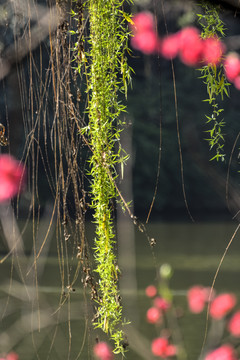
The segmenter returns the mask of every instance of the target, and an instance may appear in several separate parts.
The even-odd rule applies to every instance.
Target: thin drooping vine
[[[114,251],[115,241],[115,234],[113,221],[114,203],[116,192],[114,181],[117,177],[116,165],[123,162],[125,158],[119,143],[121,128],[120,114],[126,110],[119,98],[119,92],[127,93],[127,85],[130,78],[130,70],[127,64],[125,53],[127,49],[128,31],[126,21],[127,17],[122,8],[123,2],[119,0],[89,0],[88,5],[90,30],[89,41],[90,47],[88,55],[87,71],[88,95],[89,101],[88,108],[89,124],[85,130],[88,135],[90,148],[92,152],[90,162],[91,190],[91,206],[94,211],[94,220],[96,227],[95,252],[96,271],[98,275],[98,298],[96,299],[98,308],[95,320],[95,326],[100,328],[115,341],[115,353],[123,352],[122,308],[118,286],[119,269]]]
[[[206,100],[212,107],[212,115],[205,115],[210,128],[206,131],[209,135],[206,140],[208,141],[210,150],[214,150],[215,152],[211,160],[224,161],[225,157],[224,148],[224,139],[223,128],[225,124],[224,120],[221,116],[224,109],[220,108],[219,103],[219,96],[222,102],[224,95],[229,96],[229,89],[228,91],[229,84],[225,76],[223,64],[221,63],[218,65],[209,63],[203,66],[199,69],[201,73],[201,78],[206,86],[208,97]],[[225,36],[225,26],[222,20],[220,19],[217,7],[205,1],[200,3],[203,10],[203,14],[197,14],[199,23],[202,29],[201,36],[203,39],[207,39],[211,38],[218,39]]]

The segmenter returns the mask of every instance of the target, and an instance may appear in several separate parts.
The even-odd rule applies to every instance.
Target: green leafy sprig
[[[129,34],[126,22],[127,17],[122,8],[123,0],[88,0],[89,22],[89,40],[90,47],[86,57],[87,61],[88,105],[89,124],[88,129],[89,145],[92,151],[90,161],[91,191],[91,206],[94,211],[94,221],[96,226],[95,251],[96,272],[98,276],[98,286],[97,313],[95,317],[95,327],[100,328],[114,340],[115,346],[114,353],[124,353],[124,341],[121,299],[118,288],[119,269],[114,251],[115,243],[115,235],[113,221],[114,208],[113,204],[116,197],[115,181],[117,177],[116,165],[124,163],[127,157],[123,152],[119,142],[120,138],[121,126],[120,116],[125,110],[125,106],[119,99],[119,92],[123,92],[127,97],[127,89],[131,70],[128,66],[125,54],[128,49],[128,38]]]
[[[224,137],[223,128],[225,124],[224,120],[221,116],[221,113],[225,110],[219,107],[218,101],[220,96],[221,102],[224,98],[224,95],[229,96],[229,84],[225,76],[223,65],[222,63],[218,67],[214,64],[208,64],[197,70],[201,71],[201,78],[206,86],[208,98],[203,100],[208,102],[212,107],[212,114],[209,116],[206,115],[206,123],[211,128],[205,132],[210,136],[205,139],[208,141],[210,150],[214,150],[215,153],[210,160],[224,161],[225,157],[224,146]],[[201,36],[204,39],[214,37],[220,38],[225,36],[225,25],[219,16],[219,12],[217,7],[208,2],[203,1],[200,5],[203,10],[203,14],[197,14],[199,23],[202,29]]]

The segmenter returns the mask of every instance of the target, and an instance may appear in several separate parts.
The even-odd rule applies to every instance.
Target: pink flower
[[[153,31],[154,29],[154,20],[153,15],[149,12],[145,11],[147,12],[141,12],[136,15],[132,18],[132,20],[134,23],[134,25],[131,25],[132,31],[135,33],[137,33],[149,31]]]
[[[205,64],[213,64],[217,65],[221,62],[223,54],[225,50],[225,48],[223,44],[219,39],[215,37],[211,37],[203,40],[202,60]]]
[[[209,353],[205,358],[205,360],[237,360],[236,354],[235,354],[234,350],[231,345],[226,344]]]
[[[156,296],[157,292],[157,290],[155,286],[153,285],[149,285],[145,290],[146,295],[151,298],[155,296]]]
[[[19,360],[19,358],[18,354],[14,352],[10,352],[8,355],[7,353],[6,360]]]
[[[14,159],[11,155],[3,154],[5,155],[0,155],[0,202],[6,201],[6,200],[11,198],[17,194],[23,189],[25,182],[25,177],[26,179],[24,168],[22,164],[18,161]]]
[[[170,303],[165,300],[165,299],[158,296],[154,300],[154,306],[159,309],[163,311],[165,311],[169,309],[171,305]]]
[[[161,313],[159,309],[155,307],[152,307],[148,309],[146,316],[148,322],[154,324],[152,323],[156,323],[160,321],[161,317]]]
[[[152,352],[155,356],[160,356],[161,358],[165,358],[176,355],[176,347],[173,345],[169,344],[168,340],[166,338],[160,337],[155,339],[154,339],[151,346]]]
[[[185,27],[180,33],[180,48],[179,55],[182,62],[187,65],[191,66],[195,66],[199,64],[201,60],[202,53],[203,47],[203,42],[201,38],[200,39],[199,31],[197,28],[191,27]]]
[[[207,299],[206,295],[206,291],[204,287],[202,286],[195,286],[189,289],[187,294],[188,304],[189,308],[192,313],[199,313],[203,311]]]
[[[152,30],[148,30],[148,31],[138,33],[133,37],[131,39],[131,43],[134,48],[141,51],[146,54],[150,54],[154,53],[158,51],[160,47],[160,41],[156,33]]]
[[[210,314],[212,318],[216,319],[220,319],[224,317],[228,312],[232,310],[236,303],[236,298],[234,294],[230,294],[226,293],[227,294],[222,294],[216,297],[211,304],[210,309]]]
[[[112,360],[113,358],[113,354],[109,346],[106,342],[100,342],[95,345],[93,350],[96,357],[100,360]]]
[[[236,88],[236,89],[240,90],[240,75],[238,76],[234,79],[234,84]]]
[[[198,41],[200,38],[200,32],[197,28],[192,26],[188,26],[181,30],[179,32],[181,36],[180,40],[181,42],[181,46],[184,46],[185,43],[194,43],[194,41]]]
[[[214,297],[215,299],[216,293],[214,289],[211,289],[211,287],[205,287],[204,286],[203,291],[205,295],[205,300],[206,302],[210,302],[213,301]]]
[[[224,62],[224,67],[226,76],[229,81],[234,81],[235,78],[239,75],[240,75],[240,61],[239,57],[237,53],[231,53],[227,55]]]
[[[236,337],[240,337],[240,311],[237,311],[232,317],[229,322],[228,325],[228,329],[231,334]]]
[[[163,39],[161,45],[161,49],[160,51],[162,56],[166,58],[167,59],[175,58],[178,54],[180,47],[180,32],[168,36]]]
[[[134,35],[131,39],[131,43],[134,48],[141,51],[146,54],[150,54],[154,53],[158,51],[160,47],[160,40],[157,35],[154,28],[154,19],[152,14],[148,12],[141,12],[133,17],[134,25],[130,25]]]

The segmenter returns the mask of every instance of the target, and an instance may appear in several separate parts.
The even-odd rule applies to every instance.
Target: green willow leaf
[[[201,78],[206,86],[207,90],[208,98],[202,101],[208,102],[212,109],[212,116],[206,116],[206,122],[211,128],[206,131],[211,137],[205,140],[208,141],[210,150],[215,151],[215,155],[210,160],[220,160],[224,161],[224,135],[222,131],[225,124],[223,120],[218,120],[218,118],[223,110],[224,109],[219,109],[218,101],[219,95],[222,101],[225,95],[229,97],[229,84],[226,79],[224,72],[223,66],[221,63],[218,67],[212,64],[208,64],[197,70],[201,72]],[[211,37],[216,37],[221,38],[221,36],[225,36],[224,32],[225,26],[219,16],[217,6],[205,1],[201,1],[200,4],[204,13],[202,14],[198,14],[199,23],[202,28],[201,37],[204,39]]]

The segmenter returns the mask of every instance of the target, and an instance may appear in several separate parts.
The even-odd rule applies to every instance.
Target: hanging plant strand
[[[90,46],[88,64],[88,82],[89,104],[88,108],[89,116],[89,124],[87,128],[92,154],[90,161],[91,189],[91,206],[94,210],[94,219],[96,226],[95,252],[96,270],[99,276],[98,303],[98,311],[96,315],[95,326],[100,328],[115,341],[115,353],[123,352],[122,312],[118,287],[119,270],[114,252],[115,236],[113,222],[113,202],[116,196],[115,181],[117,174],[115,169],[116,165],[125,161],[126,157],[123,156],[119,142],[120,134],[119,126],[120,122],[119,117],[126,107],[120,103],[118,96],[120,91],[127,93],[127,83],[130,77],[130,72],[124,55],[127,47],[128,32],[126,22],[127,16],[122,10],[122,1],[114,0],[89,0]]]
[[[224,146],[224,135],[222,131],[225,124],[224,119],[220,118],[224,109],[219,107],[219,96],[223,101],[224,95],[229,96],[229,84],[226,78],[224,71],[223,63],[220,63],[218,68],[215,64],[209,63],[200,69],[202,79],[207,89],[208,98],[206,100],[212,107],[212,114],[209,116],[206,115],[206,122],[209,126],[211,128],[205,132],[209,135],[206,140],[208,141],[210,150],[216,151],[211,160],[224,161],[225,157]],[[201,6],[203,10],[203,14],[197,14],[199,22],[202,28],[201,35],[202,39],[214,38],[220,39],[225,36],[225,26],[222,20],[220,19],[217,7],[207,2],[201,2]]]

